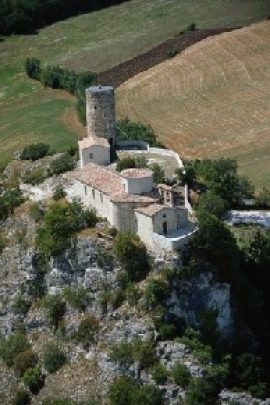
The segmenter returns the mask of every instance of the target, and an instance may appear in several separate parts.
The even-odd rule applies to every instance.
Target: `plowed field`
[[[256,182],[258,187],[270,185],[270,20],[206,39],[186,49],[179,55],[135,76],[117,88],[117,112],[120,117],[128,116],[130,119],[152,125],[162,142],[186,158],[196,158],[229,156],[238,158],[240,170]]]

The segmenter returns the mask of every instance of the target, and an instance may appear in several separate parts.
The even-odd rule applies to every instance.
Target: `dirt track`
[[[179,53],[194,44],[208,37],[222,33],[231,31],[234,29],[215,28],[217,29],[210,29],[190,31],[171,39],[144,53],[132,59],[126,61],[108,70],[103,72],[98,75],[98,82],[103,85],[110,85],[116,88],[125,81],[146,70],[168,59],[168,55],[170,51],[177,50]]]

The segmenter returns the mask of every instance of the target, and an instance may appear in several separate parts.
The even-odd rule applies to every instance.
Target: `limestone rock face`
[[[217,326],[219,331],[229,338],[233,337],[232,336],[234,326],[233,313],[230,301],[230,284],[216,282],[213,277],[213,274],[209,272],[205,272],[194,276],[188,281],[179,282],[175,284],[170,298],[168,301],[169,311],[177,316],[185,319],[190,326],[198,327],[200,322],[197,315],[202,311],[212,310],[217,311]]]
[[[221,405],[234,405],[232,404],[239,405],[270,405],[270,399],[263,400],[254,398],[248,393],[244,392],[233,392],[229,390],[225,389],[220,393],[219,397],[221,402]]]

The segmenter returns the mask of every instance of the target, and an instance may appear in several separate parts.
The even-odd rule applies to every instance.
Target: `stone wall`
[[[89,136],[94,136],[108,139],[108,140],[112,145],[116,145],[116,131],[115,112],[114,91],[113,87],[107,86],[94,86],[86,89],[86,113],[87,127]]]

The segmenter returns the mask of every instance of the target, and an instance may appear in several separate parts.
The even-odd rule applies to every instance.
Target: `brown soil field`
[[[210,158],[230,156],[238,159],[240,171],[250,177],[256,184],[258,189],[265,185],[270,185],[270,20],[250,26],[207,38],[185,49],[182,53],[139,74],[119,86],[117,90],[117,117],[128,117],[132,120],[152,125],[160,140],[168,147],[178,152],[183,158]]]

